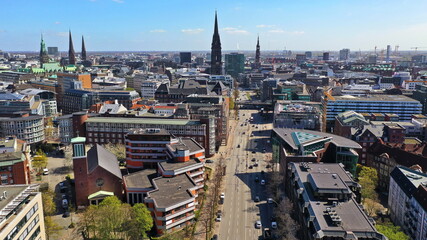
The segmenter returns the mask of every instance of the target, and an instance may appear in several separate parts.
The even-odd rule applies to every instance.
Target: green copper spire
[[[40,64],[43,65],[43,63],[48,63],[49,61],[49,56],[48,56],[45,44],[43,37],[43,35],[41,35],[40,53]]]

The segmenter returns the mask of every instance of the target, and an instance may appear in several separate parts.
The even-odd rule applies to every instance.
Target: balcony
[[[195,216],[195,214],[192,214],[192,215],[184,217],[178,220],[176,220],[173,222],[167,222],[166,225],[166,229],[169,229],[185,222],[192,220]]]
[[[175,217],[188,212],[195,210],[195,206],[193,204],[193,206],[186,208],[184,208],[172,214],[169,214],[165,216],[159,217],[155,217],[159,220],[165,221],[165,220],[167,221],[173,219]]]

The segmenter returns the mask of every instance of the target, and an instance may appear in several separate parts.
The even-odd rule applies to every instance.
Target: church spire
[[[258,35],[256,48],[255,61],[255,67],[258,68],[260,67],[260,48],[259,41],[259,37]]]
[[[221,44],[218,27],[217,12],[215,12],[215,16],[214,31],[211,48],[211,74],[216,75],[221,75],[222,71],[222,59],[221,48]]]
[[[84,61],[88,60],[86,58],[86,50],[84,41],[84,37],[82,35],[82,48],[81,57],[83,61]]]
[[[49,57],[47,53],[45,44],[42,33],[41,35],[41,39],[40,50],[39,58],[41,67],[42,67],[44,63],[48,63],[49,61]]]
[[[71,65],[75,65],[76,63],[75,55],[72,39],[71,31],[69,31],[69,49],[68,53],[69,63]]]

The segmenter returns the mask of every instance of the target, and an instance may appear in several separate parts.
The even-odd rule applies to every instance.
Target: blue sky
[[[212,37],[215,8],[218,12],[221,41],[224,50],[250,50],[255,48],[256,38],[259,33],[262,50],[281,50],[285,48],[291,50],[337,50],[343,48],[349,48],[353,50],[373,50],[376,45],[380,50],[388,45],[400,45],[400,49],[409,49],[413,47],[427,47],[427,19],[424,14],[427,7],[427,0],[263,0],[246,0],[242,1],[222,0],[213,1],[201,0],[40,0],[0,0],[0,50],[38,51],[40,40],[40,33],[44,33],[44,38],[47,46],[58,46],[62,52],[68,49],[67,33],[70,28],[73,34],[75,50],[79,51],[81,47],[80,36],[85,35],[87,51],[123,51],[209,50]]]

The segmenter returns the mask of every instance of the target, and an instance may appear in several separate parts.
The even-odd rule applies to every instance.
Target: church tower
[[[215,11],[215,20],[214,31],[211,48],[211,72],[209,72],[213,75],[221,75],[222,73],[222,60],[221,47],[221,43],[218,29],[217,14]]]
[[[48,63],[49,62],[49,58],[46,48],[45,43],[43,39],[43,35],[41,36],[40,53],[39,58],[41,67],[43,67],[44,62],[45,63]]]
[[[258,36],[256,48],[255,61],[255,68],[259,68],[261,66],[260,59],[260,49],[259,40],[259,36]]]
[[[86,61],[87,59],[86,50],[84,41],[84,37],[82,35],[82,46],[81,57],[83,61]]]
[[[71,31],[69,31],[69,49],[68,53],[69,63],[71,65],[75,65],[76,63],[76,61],[74,49],[72,40]]]

